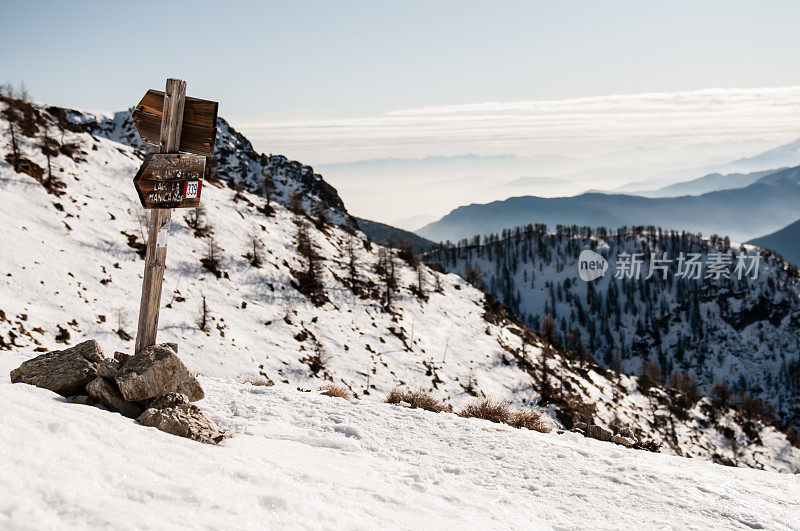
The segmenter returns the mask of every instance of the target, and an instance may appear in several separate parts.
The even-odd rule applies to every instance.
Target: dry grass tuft
[[[545,421],[539,412],[532,410],[519,410],[511,412],[508,424],[517,428],[524,428],[544,433],[549,433],[551,429],[550,425]]]
[[[458,413],[460,417],[478,418],[498,423],[503,423],[516,428],[524,428],[545,433],[551,432],[551,429],[540,413],[534,410],[511,410],[508,405],[502,402],[490,399],[479,399],[466,406]]]
[[[510,414],[510,410],[506,404],[501,402],[489,399],[479,399],[464,407],[457,415],[468,418],[477,418],[487,420],[498,423],[508,423]]]
[[[434,412],[439,412],[450,411],[450,407],[445,405],[441,402],[423,390],[410,390],[398,388],[394,388],[388,394],[386,400],[387,403],[397,404],[403,402],[407,402],[413,408],[418,408]]]
[[[270,379],[266,377],[259,377],[249,376],[242,379],[241,382],[250,384],[254,386],[262,386],[266,387],[273,386],[274,382]]]
[[[321,394],[327,396],[343,398],[349,400],[351,396],[349,391],[343,387],[332,384],[328,384],[321,388],[322,392]]]

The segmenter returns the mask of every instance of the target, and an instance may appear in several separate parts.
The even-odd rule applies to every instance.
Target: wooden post
[[[166,236],[171,216],[171,209],[152,209],[149,216],[147,245],[135,349],[135,353],[156,343],[161,295],[167,249],[166,244]],[[171,153],[179,151],[185,102],[186,82],[181,80],[169,78],[166,83],[163,113],[161,125],[159,153]]]

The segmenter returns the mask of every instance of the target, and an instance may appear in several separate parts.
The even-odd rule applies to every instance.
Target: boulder
[[[574,425],[574,429],[585,433],[587,431],[588,427],[587,423],[583,422],[576,422]]]
[[[146,426],[150,426],[171,434],[189,438],[197,441],[209,444],[217,444],[225,438],[224,432],[212,421],[205,417],[199,408],[193,404],[183,404],[163,409],[149,408],[137,418],[138,422]]]
[[[137,402],[159,397],[172,392],[185,394],[191,402],[204,398],[204,393],[199,383],[180,360],[170,344],[158,344],[143,349],[126,362],[116,376],[115,380],[124,398],[131,402]]]
[[[612,432],[600,426],[590,425],[586,432],[588,436],[602,441],[608,441],[612,439]]]
[[[186,395],[178,393],[167,393],[166,395],[153,399],[149,403],[147,407],[155,409],[164,409],[190,403]]]
[[[115,378],[117,373],[121,367],[121,363],[119,361],[112,359],[106,359],[99,364],[96,371],[98,376],[111,380]]]
[[[626,447],[631,447],[635,444],[634,440],[625,436],[617,434],[612,437],[611,440],[613,442],[622,445]]]
[[[137,418],[141,413],[141,409],[137,406],[125,400],[111,381],[101,377],[97,377],[85,387],[90,396],[109,409],[118,412],[124,416],[131,418]]]
[[[25,362],[19,367],[11,371],[10,378],[12,383],[25,383],[48,389],[64,396],[77,395],[83,393],[84,387],[96,377],[98,365],[105,359],[97,342],[93,340],[88,340],[68,349],[46,353]]]

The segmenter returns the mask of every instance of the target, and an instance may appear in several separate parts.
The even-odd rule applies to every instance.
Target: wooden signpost
[[[186,208],[195,207],[199,205],[206,160],[204,156],[181,154],[159,154],[149,154],[134,178],[134,183],[142,205],[146,208]]]
[[[132,113],[133,118],[143,142],[147,144],[158,146],[159,152],[147,156],[133,181],[144,208],[150,209],[146,255],[135,349],[135,353],[156,343],[158,319],[167,248],[166,243],[172,208],[195,207],[199,205],[206,155],[213,155],[216,130],[217,102],[186,97],[186,81],[168,78],[165,92],[149,90]],[[180,154],[178,151],[186,151],[197,155]]]

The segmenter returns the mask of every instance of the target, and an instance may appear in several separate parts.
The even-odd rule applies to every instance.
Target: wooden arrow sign
[[[179,150],[200,155],[211,156],[213,152],[216,133],[216,123],[218,106],[217,102],[189,97],[185,97]],[[165,97],[164,92],[150,89],[135,108],[131,114],[143,143],[155,146],[161,146],[161,131]]]
[[[198,206],[200,202],[200,195],[205,168],[206,157],[202,156],[185,154],[157,153],[148,155],[134,178],[134,184],[143,207],[148,209],[161,208],[189,208]]]

